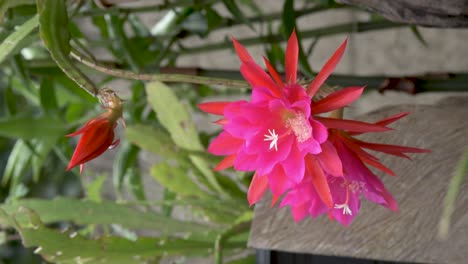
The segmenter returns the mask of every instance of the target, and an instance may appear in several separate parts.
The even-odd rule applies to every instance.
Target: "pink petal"
[[[343,176],[343,167],[341,161],[335,148],[328,140],[321,145],[322,151],[322,152],[317,155],[317,157],[323,170],[329,174],[333,176]]]
[[[227,105],[231,103],[232,102],[208,102],[199,104],[198,103],[198,107],[204,112],[213,114],[218,115],[223,115],[224,113],[224,109]]]
[[[229,133],[225,132],[222,132],[211,142],[208,148],[208,152],[209,152],[216,155],[230,155],[236,153],[239,149],[242,144],[243,144],[243,140],[236,138],[232,137]]]
[[[342,119],[329,118],[316,116],[315,119],[324,124],[328,128],[344,130],[354,132],[382,132],[391,130],[393,129],[382,126],[374,124],[367,123],[359,121]]]
[[[263,57],[265,64],[267,67],[268,71],[278,86],[282,88],[284,85],[282,80],[280,76],[273,66],[271,64],[266,57]]]
[[[347,38],[335,52],[332,56],[326,63],[309,86],[308,86],[307,90],[307,94],[311,97],[313,97],[318,90],[323,84],[328,77],[334,70],[337,64],[338,64],[342,57],[346,48],[347,42]]]
[[[293,186],[293,182],[289,179],[285,171],[281,165],[278,165],[267,175],[270,189],[273,194],[273,195],[278,197],[285,193],[285,192]]]
[[[299,53],[298,46],[298,42],[295,30],[294,29],[288,41],[285,57],[285,75],[286,73],[285,79],[286,83],[296,83],[297,77],[298,51]]]
[[[342,108],[350,104],[356,100],[360,97],[365,87],[348,87],[333,93],[329,95],[323,99],[312,105],[311,110],[314,115],[316,114],[329,112],[333,110]]]
[[[256,173],[255,173],[250,184],[247,195],[249,203],[250,207],[251,206],[260,200],[264,194],[267,189],[268,185],[268,178],[265,176],[260,176]]]
[[[217,171],[226,169],[234,165],[234,161],[235,161],[237,155],[235,153],[234,155],[230,155],[225,157],[214,169],[214,171]]]
[[[299,150],[295,143],[294,143],[290,151],[288,156],[282,163],[282,164],[287,175],[290,180],[296,183],[298,183],[303,180],[305,170],[304,157],[304,156]]]
[[[327,207],[332,208],[333,206],[333,200],[326,176],[322,170],[316,159],[313,155],[306,155],[305,160],[307,172],[311,177],[315,188],[319,196],[324,203]]]

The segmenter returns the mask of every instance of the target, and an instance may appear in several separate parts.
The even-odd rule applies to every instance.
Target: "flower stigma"
[[[278,150],[277,143],[279,138],[278,133],[277,135],[274,129],[271,129],[273,130],[268,129],[269,135],[267,134],[263,135],[265,136],[264,141],[271,141],[269,147],[270,150],[274,147],[277,152]]]

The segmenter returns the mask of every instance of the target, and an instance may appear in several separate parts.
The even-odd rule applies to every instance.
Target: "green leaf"
[[[66,5],[66,1],[46,0],[37,0],[37,8],[39,16],[40,33],[46,47],[49,51],[52,57],[57,64],[67,76],[92,95],[96,95],[98,90],[92,81],[87,76],[83,74],[72,60],[68,56],[71,50],[71,47],[69,42],[70,36],[68,29],[68,21]]]
[[[166,163],[158,163],[152,167],[151,171],[151,175],[163,186],[171,191],[183,196],[207,197],[209,196],[207,192],[200,189],[200,188],[187,173],[187,171],[179,167],[173,166]]]
[[[157,115],[161,123],[169,132],[175,144],[184,149],[192,151],[205,151],[201,143],[195,126],[187,109],[178,99],[170,87],[160,82],[151,82],[147,84],[146,89],[148,97],[148,101]],[[203,158],[195,155],[190,155],[189,158],[195,166],[202,174],[205,180],[211,185],[208,185],[223,196],[227,196],[227,194],[219,184],[211,169]]]
[[[49,117],[45,116],[41,117],[20,116],[16,117],[4,118],[0,119],[0,136],[3,136],[15,139],[16,138],[24,139],[25,140],[29,140],[34,138],[46,140],[53,140],[65,134],[66,127],[64,123],[54,118]]]
[[[17,98],[12,89],[11,83],[10,82],[5,91],[5,104],[7,108],[8,112],[11,116],[14,116],[17,112]]]
[[[256,31],[255,30],[250,22],[244,15],[241,10],[237,5],[236,1],[227,0],[223,0],[223,2],[226,7],[229,11],[236,19],[241,21],[248,26],[254,31]]]
[[[439,223],[439,236],[443,238],[447,238],[449,231],[451,218],[454,211],[458,193],[463,182],[465,176],[468,176],[468,149],[466,149],[462,157],[458,163],[456,168],[454,175],[450,181],[449,185],[444,201],[444,205],[443,209],[442,216]]]
[[[183,158],[180,151],[173,145],[168,143],[173,141],[168,134],[160,128],[145,125],[137,124],[136,125],[128,126],[125,132],[125,136],[129,141],[143,149],[153,153],[159,155],[165,159],[172,159],[181,162]]]
[[[35,29],[37,28],[38,24],[38,16],[36,15],[28,20],[22,25],[14,32],[7,37],[0,45],[0,64],[8,57],[16,53],[26,45],[24,44],[29,44],[29,42],[24,41],[29,34]],[[0,16],[0,22],[1,18]]]
[[[61,232],[47,228],[42,222],[38,214],[32,210],[23,208],[15,215],[27,220],[27,222],[18,224],[13,216],[9,215],[0,209],[0,222],[8,223],[16,229],[21,236],[25,247],[36,247],[35,253],[42,255],[47,261],[61,263],[109,263],[118,264],[137,263],[146,262],[160,256],[181,255],[205,256],[209,253],[212,246],[210,242],[176,238],[155,238],[141,237],[136,241],[132,241],[127,239],[116,237],[102,237],[98,239],[87,238],[73,231]]]
[[[26,170],[29,166],[32,155],[32,152],[29,146],[22,140],[18,140],[12,150],[9,156],[2,179],[2,184],[5,185],[11,180],[14,182],[11,185],[11,189],[15,189],[24,175]]]
[[[208,6],[205,7],[206,16],[208,27],[209,30],[213,30],[215,28],[223,22],[223,20],[222,16],[219,15],[217,11],[212,8],[212,7],[208,5]]]
[[[151,82],[146,85],[146,90],[148,97],[148,101],[155,112],[162,125],[167,129],[176,145],[185,149],[198,151],[203,150],[203,148],[198,137],[198,133],[187,108],[176,96],[170,87],[161,82]]]
[[[106,175],[100,175],[91,181],[86,187],[86,195],[89,200],[100,203],[102,201],[101,194],[102,187],[106,179]]]
[[[256,256],[254,255],[248,255],[248,256],[237,259],[227,262],[227,264],[252,264],[256,263]]]
[[[49,114],[53,115],[58,113],[58,106],[54,85],[54,81],[48,78],[43,78],[41,83],[40,86],[40,98],[41,104],[46,113]]]
[[[418,26],[411,26],[410,28],[412,32],[420,43],[425,47],[428,47],[428,45],[427,41],[426,41],[417,27]]]
[[[126,184],[135,197],[139,200],[146,200],[146,197],[144,188],[144,184],[142,179],[142,175],[139,168],[135,167],[134,168],[130,168],[127,173],[125,179]]]
[[[35,153],[32,155],[31,164],[33,172],[33,179],[36,183],[39,180],[41,169],[48,155],[56,143],[57,142],[57,138],[49,138],[51,139],[40,140],[42,141],[35,140],[33,141],[38,142],[35,145]]]
[[[93,201],[83,200],[78,200],[67,198],[57,198],[53,200],[30,199],[18,200],[1,206],[0,208],[10,214],[17,212],[20,207],[28,208],[38,213],[41,217],[43,222],[47,224],[62,221],[72,221],[78,225],[91,224],[118,224],[128,228],[134,228],[158,230],[165,234],[176,233],[207,232],[213,230],[212,227],[192,222],[178,220],[152,212],[143,212],[124,205],[120,205],[109,201],[103,201],[99,203]],[[27,217],[16,216],[17,223],[24,224],[28,223]]]
[[[137,165],[136,161],[137,161],[138,154],[140,149],[134,145],[130,144],[129,142],[125,141],[120,146],[117,153],[113,163],[113,183],[115,188],[120,192],[122,189],[122,184],[124,180],[125,176],[131,168],[133,168]]]

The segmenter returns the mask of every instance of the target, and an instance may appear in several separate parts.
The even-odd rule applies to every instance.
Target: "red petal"
[[[263,57],[265,63],[269,72],[273,79],[277,84],[278,86],[282,88],[284,85],[280,76],[273,66],[271,64],[266,57]]]
[[[252,181],[249,187],[247,195],[249,203],[250,207],[251,206],[260,200],[264,194],[267,189],[268,185],[268,178],[265,176],[259,176],[256,172],[253,177]]]
[[[113,130],[114,124],[105,119],[95,121],[91,125],[87,125],[88,129],[84,132],[80,139],[67,168],[69,170],[77,165],[82,164],[97,157],[103,153],[111,146],[114,139],[114,134]]]
[[[311,175],[312,181],[316,190],[317,190],[318,194],[321,199],[329,208],[333,208],[333,201],[330,189],[327,181],[326,176],[315,158],[311,154],[305,156],[305,161],[307,172]]]
[[[227,105],[231,103],[232,102],[227,102],[221,101],[219,102],[210,102],[202,103],[198,104],[198,107],[204,112],[213,114],[218,115],[223,115],[224,113],[224,109]]]
[[[238,56],[243,63],[246,62],[251,61],[251,62],[255,61],[253,59],[245,47],[240,44],[233,36],[232,38],[232,42],[233,40],[234,47]]]
[[[341,161],[335,148],[329,141],[327,141],[322,144],[321,143],[322,152],[317,155],[317,157],[323,169],[329,174],[333,176],[343,176],[343,170]]]
[[[212,123],[214,123],[222,126],[227,124],[228,123],[228,119],[224,118],[220,119]]]
[[[391,176],[396,176],[396,174],[390,169],[379,162],[375,160],[369,159],[365,157],[360,156],[360,159],[365,163],[378,169]]]
[[[390,117],[377,121],[375,124],[383,126],[387,126],[387,125],[392,123],[404,117],[409,114],[411,113],[409,112],[403,112],[401,113],[400,113]],[[357,133],[349,133],[352,135],[358,135],[363,133],[359,133],[355,132]]]
[[[385,144],[371,143],[362,141],[355,139],[353,140],[355,142],[362,147],[376,151],[385,153],[410,159],[410,157],[402,153],[425,153],[432,152],[429,150],[403,146]]]
[[[385,126],[394,122],[410,114],[410,112],[403,112],[401,113],[400,113],[378,121],[378,122],[375,123],[379,125]]]
[[[314,118],[323,124],[328,128],[344,130],[354,132],[382,132],[391,130],[393,129],[387,127],[353,120],[340,119],[321,117],[318,116]]]
[[[285,75],[286,73],[285,79],[286,83],[296,83],[297,77],[298,51],[299,53],[298,46],[298,42],[295,30],[294,29],[288,41],[286,50],[285,59]]]
[[[338,64],[342,57],[346,48],[347,42],[347,38],[335,52],[332,56],[326,63],[318,74],[308,87],[307,92],[309,96],[313,97],[318,90],[322,85],[328,77],[334,70],[337,64]]]
[[[234,161],[237,155],[235,153],[234,155],[230,155],[225,157],[214,169],[214,171],[217,171],[226,169],[234,165]]]
[[[277,97],[282,97],[278,87],[268,75],[261,67],[256,64],[252,62],[246,62],[241,65],[240,71],[243,76],[248,82],[252,87],[263,87],[269,89],[273,95]]]
[[[341,108],[350,104],[356,100],[360,97],[365,87],[349,87],[338,91],[331,94],[319,101],[314,104],[311,108],[312,114],[316,114],[329,112],[333,110]]]
[[[372,160],[378,161],[379,159],[376,157],[363,150],[360,146],[356,144],[352,141],[347,139],[342,140],[342,142],[355,154],[359,156],[359,158],[366,158]]]
[[[272,199],[270,207],[272,207],[276,204],[280,197],[280,195],[278,195],[272,194]]]

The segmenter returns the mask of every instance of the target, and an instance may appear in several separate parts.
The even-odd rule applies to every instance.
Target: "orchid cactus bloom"
[[[362,149],[369,149],[403,157],[408,157],[403,153],[416,153],[429,151],[408,147],[370,143],[353,138],[354,135],[370,132],[382,132],[390,130],[387,125],[397,120],[408,113],[403,113],[372,124],[363,122],[319,115],[340,109],[350,104],[360,97],[365,87],[348,87],[333,93],[318,101],[311,100],[337,65],[344,53],[347,40],[338,48],[307,88],[302,87],[297,81],[298,42],[294,31],[287,44],[285,63],[285,83],[268,60],[264,59],[269,75],[258,66],[245,48],[233,38],[234,46],[242,64],[240,70],[244,77],[252,87],[251,101],[221,102],[211,102],[199,104],[200,109],[206,112],[222,116],[216,123],[222,126],[222,133],[210,143],[208,151],[216,155],[226,156],[214,170],[220,170],[233,166],[235,170],[255,172],[248,191],[248,200],[251,205],[259,201],[268,189],[273,193],[273,204],[284,194],[280,207],[290,205],[295,220],[299,221],[309,215],[313,217],[326,213],[332,218],[344,225],[349,225],[359,211],[361,195],[371,201],[394,210],[398,209],[397,203],[374,173],[367,168],[367,164],[392,175],[392,171],[379,162],[377,158]]]
[[[73,133],[66,135],[67,137],[71,137],[81,135],[79,141],[67,168],[69,170],[78,165],[80,165],[80,173],[82,173],[85,163],[99,156],[107,150],[107,149],[116,147],[119,143],[119,139],[114,140],[114,129],[117,125],[117,121],[122,117],[122,103],[120,98],[110,89],[102,89],[100,96],[100,100],[104,107],[107,111],[99,116],[88,121],[85,126]]]
[[[241,61],[240,72],[252,87],[252,96],[250,101],[223,102],[211,102],[199,104],[200,109],[206,112],[223,116],[217,123],[222,126],[223,132],[215,139],[211,143],[208,150],[211,154],[226,156],[215,169],[220,170],[233,166],[236,170],[245,171],[255,171],[255,175],[249,189],[248,197],[250,205],[257,202],[268,188],[273,192],[274,197],[278,197],[302,181],[308,167],[323,176],[318,178],[313,182],[317,185],[321,197],[329,207],[333,207],[332,200],[327,186],[321,184],[326,182],[324,170],[336,176],[342,176],[342,167],[336,152],[332,145],[322,146],[328,136],[327,128],[312,115],[328,112],[346,106],[358,98],[362,94],[363,87],[352,87],[344,89],[329,96],[320,101],[312,103],[312,98],[333,70],[344,53],[346,41],[342,44],[310,85],[305,89],[297,81],[298,44],[295,32],[293,32],[287,44],[285,69],[286,77],[284,82],[268,60],[264,59],[271,76],[255,63],[252,57],[243,46],[233,39],[235,49]],[[320,167],[321,162],[326,165]],[[334,161],[339,161],[335,166]]]

